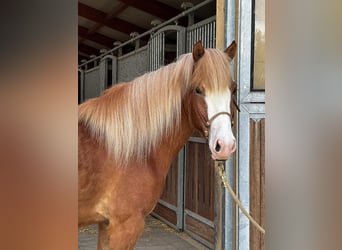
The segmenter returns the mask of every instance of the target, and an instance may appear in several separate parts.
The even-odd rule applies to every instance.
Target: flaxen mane
[[[79,122],[87,126],[92,135],[105,145],[112,157],[123,165],[133,156],[142,161],[146,155],[148,155],[153,146],[158,145],[163,135],[168,134],[180,125],[181,113],[181,103],[184,95],[191,85],[190,79],[192,78],[194,61],[191,53],[184,55],[177,61],[156,71],[141,76],[128,83],[115,85],[104,92],[100,97],[91,99],[85,102],[79,106]],[[229,78],[224,86],[220,86],[220,79],[222,67],[226,67],[223,70],[229,71],[229,65],[228,58],[225,53],[215,50],[207,49],[203,59],[199,60],[198,70],[204,70],[206,74],[212,74],[216,77],[212,83],[206,83],[214,91],[224,91],[228,88]],[[202,60],[209,60],[203,64]]]

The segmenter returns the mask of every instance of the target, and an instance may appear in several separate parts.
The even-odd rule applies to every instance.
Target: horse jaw
[[[209,134],[209,146],[214,160],[224,160],[228,159],[231,154],[236,150],[236,140],[232,132],[231,127],[231,118],[227,115],[220,115],[213,120],[210,127]],[[219,112],[224,111],[230,113],[230,92],[228,91],[225,93],[209,94],[205,97],[207,106],[208,117],[209,119]]]

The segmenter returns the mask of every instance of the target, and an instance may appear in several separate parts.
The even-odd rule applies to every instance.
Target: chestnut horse
[[[227,159],[237,146],[231,128],[231,96],[233,85],[230,70],[230,63],[236,52],[235,40],[224,52],[217,49],[204,49],[201,40],[194,45],[192,53],[185,54],[175,62],[150,73],[145,74],[128,83],[118,84],[106,90],[101,96],[88,100],[79,106],[78,135],[78,174],[79,178],[78,203],[78,219],[79,227],[97,223],[99,227],[98,249],[133,249],[144,228],[145,217],[153,210],[162,192],[165,179],[172,162],[181,148],[196,129],[207,137],[213,159]]]

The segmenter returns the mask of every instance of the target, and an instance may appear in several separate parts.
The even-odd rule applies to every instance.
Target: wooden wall
[[[250,213],[253,218],[263,227],[265,226],[265,119],[253,120],[251,118],[250,123]],[[265,236],[258,231],[251,223],[250,225],[250,242],[251,250],[265,250]]]

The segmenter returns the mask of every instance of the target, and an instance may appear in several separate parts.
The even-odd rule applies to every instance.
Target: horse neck
[[[181,148],[185,145],[188,139],[194,131],[194,127],[190,124],[188,119],[184,111],[182,110],[181,126],[177,129],[174,129],[169,135],[164,137],[161,142],[159,146],[155,149],[152,158],[155,166],[157,171],[165,178],[167,174],[172,162],[176,157]]]

